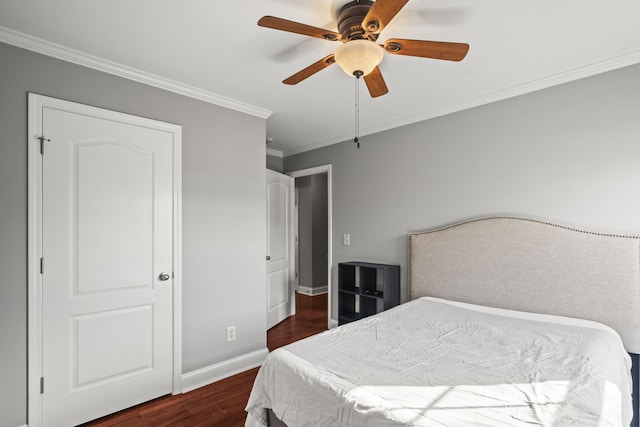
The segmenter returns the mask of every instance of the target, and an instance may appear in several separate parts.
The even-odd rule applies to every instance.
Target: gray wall
[[[407,233],[480,215],[505,214],[525,215],[607,232],[640,234],[640,83],[640,64],[518,97],[361,138],[361,147],[358,151],[350,141],[285,158],[285,172],[331,163],[333,186],[333,285],[337,281],[336,264],[341,261],[358,260],[398,263],[402,269],[402,283],[406,288]],[[351,233],[351,246],[342,246],[343,233]],[[334,318],[337,302],[333,300]]]
[[[313,246],[313,288],[324,287],[328,285],[327,270],[328,238],[328,210],[327,187],[327,174],[317,174],[311,176],[312,184],[312,204],[313,216],[312,220]]]
[[[312,287],[313,279],[313,225],[312,200],[311,175],[294,179],[297,190],[298,206],[298,273],[299,285],[305,287]]]
[[[264,258],[265,236],[265,120],[57,60],[0,43],[0,281],[0,379],[0,427],[14,427],[26,424],[27,396],[27,93],[31,92],[183,125],[183,369],[185,373],[261,349],[266,348],[265,279]],[[237,341],[227,344],[225,332],[228,325],[237,325]]]
[[[308,288],[319,288],[327,286],[327,261],[328,245],[327,226],[328,217],[327,194],[327,174],[318,174],[296,178],[295,183],[298,193],[298,263],[299,285]]]
[[[280,173],[283,173],[284,161],[285,160],[281,157],[269,155],[266,156],[266,168]]]

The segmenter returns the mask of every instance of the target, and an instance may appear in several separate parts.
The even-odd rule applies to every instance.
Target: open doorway
[[[296,235],[295,261],[296,265],[296,291],[301,295],[310,297],[323,296],[327,303],[327,326],[330,328],[338,324],[331,319],[331,271],[332,261],[331,180],[331,166],[327,165],[308,169],[290,172],[287,174],[295,179],[296,199],[294,218],[294,227]]]
[[[296,270],[297,274],[296,289],[301,295],[314,296],[328,293],[327,261],[328,247],[327,239],[328,229],[327,188],[327,177],[326,173],[295,178],[295,188],[297,200],[297,237]]]

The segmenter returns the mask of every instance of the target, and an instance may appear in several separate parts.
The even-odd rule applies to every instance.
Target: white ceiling
[[[354,81],[335,64],[295,86],[284,85],[280,81],[334,51],[339,43],[258,27],[255,22],[266,14],[334,30],[337,12],[348,0],[252,0],[223,2],[218,0],[0,0],[0,40],[123,75],[145,76],[144,81],[267,118],[267,137],[274,140],[266,147],[289,154],[350,139],[354,136]],[[640,62],[640,2],[636,0],[411,0],[382,32],[380,42],[392,37],[470,43],[470,51],[462,63],[386,55],[380,66],[390,93],[372,100],[362,84],[360,104],[360,134],[365,135]]]

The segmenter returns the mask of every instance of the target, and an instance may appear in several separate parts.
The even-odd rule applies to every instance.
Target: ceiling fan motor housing
[[[374,2],[369,0],[354,0],[342,7],[338,16],[338,31],[342,36],[344,40],[349,40],[368,39],[374,42],[377,38],[377,34],[368,33],[362,26],[363,21],[372,6]]]

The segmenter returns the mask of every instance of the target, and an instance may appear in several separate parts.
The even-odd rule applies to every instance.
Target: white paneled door
[[[41,112],[43,144],[41,195],[41,250],[42,254],[41,297],[42,361],[42,425],[55,427],[76,425],[172,392],[173,388],[173,228],[174,202],[173,167],[174,135],[164,130],[119,120],[117,113],[108,112],[104,118],[97,109],[82,113],[43,107]]]
[[[266,186],[267,204],[267,330],[295,313],[295,290],[293,285],[294,269],[292,221],[294,180],[290,177],[267,169],[267,182]]]

